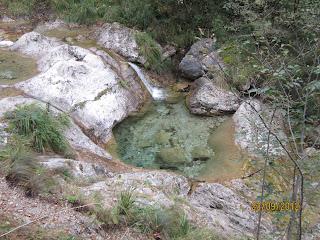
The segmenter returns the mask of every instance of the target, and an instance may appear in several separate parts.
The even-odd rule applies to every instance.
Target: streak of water
[[[158,101],[165,100],[167,97],[167,93],[165,89],[153,86],[149,79],[148,78],[144,73],[136,64],[129,62],[128,63],[137,74],[141,80],[144,84],[150,94],[154,100]]]

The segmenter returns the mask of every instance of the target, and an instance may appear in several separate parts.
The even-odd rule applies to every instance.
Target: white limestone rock
[[[124,119],[129,113],[137,110],[141,104],[144,98],[144,92],[140,84],[134,77],[123,79],[121,74],[113,70],[111,66],[107,63],[99,56],[95,55],[92,51],[75,46],[60,43],[51,38],[48,38],[37,33],[31,32],[22,36],[12,48],[34,57],[38,59],[40,74],[26,81],[16,84],[15,87],[22,90],[32,97],[48,103],[60,110],[71,113],[71,115],[86,133],[95,138],[99,141],[105,143],[110,139],[112,128],[116,123]],[[126,88],[120,83],[126,81]]]
[[[0,48],[4,48],[11,47],[14,43],[14,42],[7,40],[2,40],[4,41],[0,41]]]
[[[262,157],[266,155],[268,144],[268,128],[270,128],[278,137],[282,143],[286,146],[288,142],[286,135],[284,131],[282,115],[281,112],[277,111],[273,119],[272,124],[270,124],[272,113],[272,109],[266,105],[262,104],[259,100],[248,100],[245,102],[243,102],[233,117],[235,125],[235,143],[242,149],[247,151],[250,155],[255,156]],[[270,156],[278,157],[287,155],[286,153],[274,136],[270,135],[270,141],[269,152]],[[267,129],[259,116],[260,115],[267,125],[268,127]]]
[[[102,28],[98,30],[98,34],[97,40],[99,44],[106,48],[114,51],[126,58],[130,61],[135,62],[139,62],[143,64],[147,61],[144,58],[139,52],[139,47],[135,39],[135,35],[138,31],[126,27],[118,23],[107,23],[102,26]]]

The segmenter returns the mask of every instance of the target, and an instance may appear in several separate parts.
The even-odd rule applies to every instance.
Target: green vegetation
[[[34,225],[28,225],[6,236],[1,238],[1,239],[8,240],[19,240],[23,239],[34,240],[75,240],[79,238],[76,238],[76,237],[59,230],[51,230],[38,227]],[[0,235],[5,233],[16,227],[20,226],[21,223],[15,220],[10,216],[0,213]]]
[[[67,117],[63,115],[56,116],[39,106],[32,104],[19,107],[13,111],[5,113],[5,117],[9,122],[9,126],[7,130],[11,135],[5,148],[0,150],[0,169],[10,183],[21,186],[25,189],[27,194],[32,196],[41,193],[49,193],[54,191],[55,183],[51,174],[41,167],[35,156],[35,152],[53,151],[60,154],[70,155],[70,149],[68,144],[61,132],[70,124]],[[70,174],[62,170],[61,173],[66,179]]]
[[[29,105],[21,106],[15,110],[6,114],[6,118],[9,120],[10,126],[10,133],[17,134],[23,138],[29,139],[30,143],[35,151],[40,152],[44,152],[49,149],[57,153],[68,154],[70,151],[68,144],[62,133],[63,130],[68,127],[69,123],[67,116],[60,114],[56,116],[41,107],[34,104]]]
[[[8,146],[0,151],[0,171],[5,175],[7,180],[11,183],[23,187],[28,195],[33,196],[39,193],[48,193],[54,190],[55,183],[51,177],[39,164],[32,153],[19,138],[12,138]]]
[[[99,221],[107,227],[111,226],[115,227],[124,225],[135,228],[141,232],[147,234],[160,237],[161,239],[180,240],[196,239],[213,240],[217,240],[222,239],[211,231],[207,229],[198,228],[189,221],[185,213],[175,205],[169,209],[157,206],[140,206],[135,202],[135,198],[131,190],[120,193],[120,195],[117,203],[113,208],[105,209],[100,204],[91,211]]]
[[[12,15],[16,16],[20,16],[31,15],[32,12],[34,8],[34,4],[37,2],[34,0],[12,0],[14,1],[6,0],[1,0],[0,3],[4,5]]]
[[[138,45],[139,46],[139,50],[142,56],[145,58],[146,62],[144,65],[147,68],[155,71],[159,73],[163,72],[163,71],[168,69],[170,64],[167,60],[163,60],[163,58],[160,46],[155,41],[149,34],[145,33],[137,33],[135,37]]]

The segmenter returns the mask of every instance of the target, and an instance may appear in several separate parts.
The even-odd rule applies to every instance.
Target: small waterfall
[[[144,84],[150,94],[154,100],[158,101],[163,100],[165,100],[167,96],[167,93],[165,89],[153,86],[149,79],[147,77],[142,70],[136,64],[129,62],[128,63],[137,74],[141,80]]]

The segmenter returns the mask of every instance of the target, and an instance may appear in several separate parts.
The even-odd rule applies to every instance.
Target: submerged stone
[[[170,140],[171,134],[163,130],[160,130],[159,132],[155,134],[155,143],[162,145],[166,145],[170,144]]]
[[[174,147],[170,148],[165,148],[160,150],[156,157],[156,161],[159,163],[161,168],[167,168],[171,169],[174,168],[178,168],[179,165],[182,165],[188,163],[188,160],[185,154],[183,149],[179,147]]]
[[[202,146],[196,146],[192,151],[192,160],[195,161],[207,161],[214,156],[214,152],[210,149]]]

